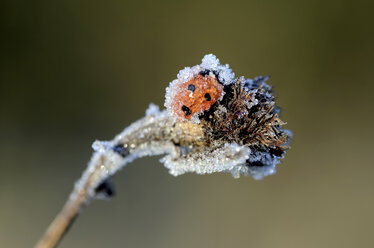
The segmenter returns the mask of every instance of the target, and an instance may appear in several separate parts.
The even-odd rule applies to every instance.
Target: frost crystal
[[[149,116],[151,115],[155,116],[160,113],[160,109],[159,106],[155,105],[156,104],[151,103],[146,111],[146,115]]]
[[[238,165],[244,164],[249,157],[250,151],[249,147],[240,146],[234,143],[232,144],[226,144],[222,147],[219,147],[215,149],[203,149],[199,151],[192,152],[185,155],[181,156],[177,159],[169,154],[160,160],[160,161],[164,163],[165,167],[169,169],[170,174],[177,176],[183,174],[187,172],[195,172],[198,174],[210,174],[216,172],[230,172],[236,177],[240,176],[234,168]]]

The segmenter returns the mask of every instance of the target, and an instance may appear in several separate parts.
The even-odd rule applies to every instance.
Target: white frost
[[[167,155],[159,161],[163,162],[165,167],[169,169],[169,173],[175,176],[183,174],[187,172],[195,172],[198,174],[210,174],[216,172],[232,172],[234,177],[238,177],[237,172],[235,167],[241,164],[245,164],[245,161],[249,158],[250,150],[248,147],[241,146],[235,143],[233,144],[226,144],[222,147],[217,148],[213,150],[207,149],[200,151],[196,152],[192,152],[186,155],[177,158],[171,155]]]

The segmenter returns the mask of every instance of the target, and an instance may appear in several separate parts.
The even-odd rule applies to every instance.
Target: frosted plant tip
[[[275,100],[270,87],[266,82],[269,77],[258,77],[254,79],[247,79],[243,77],[236,77],[228,65],[222,65],[218,59],[213,54],[205,55],[200,65],[185,68],[179,72],[176,79],[166,88],[165,103],[166,110],[160,110],[158,106],[151,104],[146,112],[145,117],[135,122],[118,135],[112,141],[106,142],[97,141],[93,146],[96,152],[104,156],[102,164],[106,172],[98,176],[98,181],[103,182],[126,164],[139,157],[155,155],[165,155],[160,161],[168,168],[170,173],[175,176],[190,172],[205,174],[217,172],[229,172],[235,177],[242,175],[250,175],[256,179],[275,173],[277,164],[279,164],[289,146],[291,132],[282,128],[285,123],[279,117],[280,110],[275,104]]]
[[[266,83],[269,77],[258,77],[254,79],[247,79],[243,77],[236,77],[228,65],[222,65],[218,59],[212,54],[207,54],[202,60],[201,64],[182,69],[166,89],[164,111],[152,103],[147,110],[144,117],[127,127],[111,141],[95,141],[92,146],[94,153],[86,169],[80,179],[76,183],[67,203],[38,244],[37,248],[50,248],[56,245],[82,207],[93,199],[101,199],[110,198],[115,192],[109,178],[127,164],[140,157],[158,155],[164,155],[160,160],[173,176],[177,176],[189,172],[194,172],[198,174],[208,174],[218,172],[229,172],[236,178],[242,175],[249,175],[256,179],[261,179],[276,172],[276,165],[280,163],[288,148],[291,137],[291,131],[283,129],[284,122],[279,117],[280,110],[275,104],[275,100],[270,86]]]

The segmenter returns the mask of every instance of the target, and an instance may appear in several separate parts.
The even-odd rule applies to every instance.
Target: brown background
[[[0,144],[0,247],[32,247],[63,204],[91,154],[90,144],[96,139],[108,140],[133,121],[142,117],[150,101],[163,106],[164,89],[182,67],[198,64],[205,53],[215,53],[223,63],[229,63],[237,75],[252,77],[268,74],[278,95],[278,102],[283,110],[283,118],[294,133],[292,147],[275,175],[258,181],[245,177],[235,180],[228,174],[201,176],[190,174],[175,178],[154,158],[140,159],[125,168],[114,177],[118,194],[111,202],[97,201],[85,210],[59,247],[257,247],[330,247],[374,247],[373,119],[374,7],[371,1],[220,1],[19,1],[1,2]]]

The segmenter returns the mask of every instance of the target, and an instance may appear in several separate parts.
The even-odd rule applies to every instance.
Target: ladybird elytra
[[[204,75],[198,74],[188,81],[180,84],[176,85],[179,94],[175,95],[171,102],[171,106],[174,112],[180,117],[188,120],[196,113],[201,113],[209,109],[215,102],[219,100],[222,95],[223,91],[223,85],[220,83],[218,81],[214,75]]]

